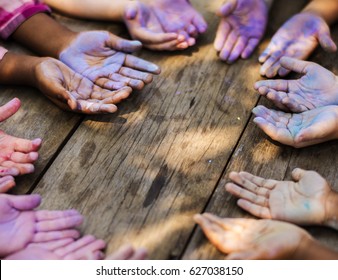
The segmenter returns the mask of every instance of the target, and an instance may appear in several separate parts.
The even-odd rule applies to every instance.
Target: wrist
[[[326,0],[324,4],[322,1],[313,1],[308,4],[303,10],[302,12],[307,12],[315,15],[321,18],[329,25],[333,23],[336,19],[337,18],[336,14],[338,13],[338,5],[336,0],[326,1],[328,0]]]
[[[23,85],[36,87],[35,69],[37,65],[41,62],[43,58],[25,55],[17,54],[8,51],[0,62],[0,83],[8,85]]]
[[[57,22],[52,18],[45,14],[41,13],[33,16],[27,20],[14,32],[13,37],[15,40],[26,46],[35,52],[43,56],[48,56],[57,58],[62,51],[64,49],[69,45],[72,40],[76,37],[77,33],[70,30]]]
[[[298,246],[290,257],[290,259],[297,260],[301,260],[308,259],[309,248],[311,248],[316,241],[310,235],[306,233],[302,239],[301,240],[299,246]]]
[[[324,225],[332,228],[338,230],[338,207],[337,209],[338,201],[338,193],[331,191],[328,196],[325,202],[325,207],[326,213],[325,218]]]

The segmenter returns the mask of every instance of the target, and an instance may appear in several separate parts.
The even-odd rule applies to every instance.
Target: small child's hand
[[[298,168],[292,171],[292,177],[293,181],[279,181],[258,177],[246,172],[231,172],[229,176],[232,182],[226,184],[226,190],[239,198],[237,204],[243,209],[255,216],[266,219],[274,219],[294,223],[301,225],[324,225],[329,215],[327,206],[330,196],[334,195],[326,180],[317,173],[313,171],[306,171]]]
[[[41,145],[42,140],[38,138],[33,140],[29,140],[15,137],[7,134],[4,131],[0,130],[0,177],[7,176],[7,175],[14,176],[22,175],[27,174],[34,172],[34,163],[38,158],[38,151]],[[19,109],[21,105],[20,100],[15,98],[6,104],[0,107],[0,122],[4,121],[9,118],[16,113]],[[15,185],[14,181],[10,178],[12,177],[7,177],[7,180],[2,181],[0,187],[0,193],[6,191]]]
[[[118,90],[108,90],[101,88],[85,77],[77,73],[59,61],[51,58],[47,58],[36,67],[36,74],[37,86],[41,92],[45,94],[50,100],[63,109],[69,110],[80,113],[89,114],[112,113],[116,112],[117,108],[116,104],[127,98],[133,90],[131,88],[126,86],[121,82]]]
[[[140,42],[125,40],[105,31],[80,32],[76,37],[60,54],[60,60],[78,73],[87,78],[97,85],[110,90],[115,89],[119,89],[125,86],[130,86],[131,88],[139,90],[152,81],[152,74],[156,74],[160,73],[159,66],[126,53],[139,50],[142,46]]]
[[[214,45],[215,49],[219,52],[220,59],[229,63],[233,63],[240,57],[246,59],[251,55],[262,38],[266,29],[268,14],[268,10],[264,0],[229,0],[218,10],[218,15],[222,17],[217,33]]]
[[[142,0],[141,2],[145,3],[153,12],[159,21],[164,31],[170,33],[174,33],[178,34],[179,42],[177,46],[178,49],[184,49],[190,46],[194,46],[196,42],[196,38],[207,30],[207,24],[203,17],[191,4],[188,0]]]
[[[124,15],[124,21],[128,29],[130,34],[133,39],[142,42],[143,46],[149,49],[159,51],[166,51],[181,50],[187,48],[189,44],[185,43],[184,44],[185,38],[183,35],[179,35],[175,32],[166,32],[160,21],[157,17],[155,11],[151,7],[144,3],[137,1],[131,1],[126,8]]]
[[[338,81],[336,76],[331,72],[317,64],[286,57],[282,57],[280,61],[281,66],[286,69],[303,75],[300,79],[294,80],[265,80],[257,82],[255,85],[256,90],[262,95],[266,97],[274,103],[279,109],[295,112],[302,112],[329,105],[338,105]]]
[[[337,48],[331,37],[329,27],[323,19],[315,14],[307,12],[303,12],[294,16],[285,23],[277,32],[273,37],[269,45],[260,56],[259,61],[263,64],[260,71],[260,75],[271,78],[277,75],[285,76],[291,71],[281,66],[280,61],[281,57],[286,56],[305,60],[315,49],[319,43],[326,51],[333,52],[337,50]]]
[[[286,145],[292,146],[298,148],[300,148],[317,144],[336,139],[338,139],[338,129],[337,125],[338,113],[338,106],[327,106],[318,108],[298,114],[291,114],[269,109],[263,106],[258,106],[252,110],[256,117],[253,121],[270,137],[274,140]]]
[[[83,222],[83,218],[81,214],[74,210],[56,211],[33,210],[41,204],[41,197],[38,195],[31,195],[19,196],[0,194],[0,257],[3,257],[23,249],[30,244],[34,243],[37,247],[43,247],[49,242],[54,242],[63,239],[75,239],[79,237],[79,232],[74,229]]]
[[[295,255],[297,250],[304,241],[311,239],[310,235],[302,229],[287,223],[268,220],[238,219],[225,218],[223,219],[213,215],[205,213],[201,215],[197,215],[193,218],[201,227],[207,237],[214,246],[224,254],[228,254],[227,259],[253,260],[262,259],[266,260],[277,259],[292,259]]]

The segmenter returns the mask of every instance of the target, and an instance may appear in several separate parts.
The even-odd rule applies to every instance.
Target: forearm
[[[37,64],[39,64],[44,58],[35,57],[31,56],[16,54],[8,51],[0,62],[0,84],[7,85],[21,85],[36,86],[35,71],[34,71]]]
[[[88,19],[99,20],[118,21],[122,21],[125,9],[128,4],[133,1],[129,0],[122,0],[118,1],[110,0],[44,0],[44,2],[54,9],[61,13],[71,16]]]
[[[322,17],[329,25],[335,22],[338,18],[338,0],[313,0],[302,10],[305,12],[309,12],[314,13]]]
[[[293,255],[292,254],[292,259],[299,260],[337,260],[338,258],[338,252],[336,252],[319,243],[319,242],[312,238],[310,237],[306,237],[308,238],[304,238],[302,242]]]
[[[326,207],[326,215],[324,225],[328,226],[336,230],[338,230],[338,193],[334,191],[332,191],[328,197],[325,207]],[[337,140],[338,138],[338,126],[337,128]]]
[[[57,22],[49,16],[43,13],[40,13],[33,16],[27,20],[22,24],[17,29],[13,34],[13,38],[17,41],[40,55],[45,56],[49,56],[53,57],[58,58],[60,53],[74,38],[76,34],[67,28]]]

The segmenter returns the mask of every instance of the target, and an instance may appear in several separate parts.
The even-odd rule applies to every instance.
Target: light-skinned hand
[[[302,77],[296,80],[266,80],[260,81],[255,84],[255,89],[262,95],[269,99],[280,109],[293,112],[302,112],[320,107],[331,105],[338,105],[338,81],[336,76],[331,72],[317,64],[292,58],[284,57],[280,61],[281,66],[286,69],[303,75]]]
[[[233,63],[239,58],[247,59],[253,52],[259,43],[263,36],[266,28],[268,16],[268,9],[264,0],[228,0],[219,10],[217,14],[222,18],[218,28],[216,38],[214,44],[215,49],[219,52],[220,59],[229,63]]]
[[[22,175],[27,174],[34,172],[34,163],[38,158],[38,151],[41,145],[42,140],[38,138],[33,140],[28,140],[8,135],[4,131],[0,130],[0,177],[9,175],[14,176]],[[0,107],[0,123],[6,120],[16,113],[19,109],[21,105],[19,98],[14,98],[6,104]]]
[[[338,139],[338,125],[337,121],[338,117],[338,106],[329,106],[317,108],[312,110],[297,114],[286,113],[279,111],[268,109],[263,106],[258,106],[252,110],[256,117],[253,121],[270,137],[274,140],[286,145],[292,146],[296,148],[300,148],[321,143],[332,140]]]
[[[302,243],[311,238],[309,234],[302,229],[290,224],[282,222],[267,220],[239,219],[221,218],[211,214],[206,213],[201,215],[196,215],[194,219],[201,227],[203,231],[211,243],[220,251],[225,254],[228,254],[227,259],[238,260],[255,260],[259,259],[263,260],[280,259],[292,259],[296,253],[297,249],[301,247]]]
[[[319,16],[313,13],[307,12],[303,12],[298,14],[297,14],[288,20],[277,32],[272,38],[271,42],[258,59],[262,65],[260,70],[260,74],[269,78],[271,78],[277,75],[285,76],[291,71],[281,66],[280,59],[281,57],[286,56],[304,60],[313,52],[318,45],[318,42],[326,52],[335,52],[337,48],[330,35],[330,29],[326,22]]]
[[[229,176],[232,182],[226,184],[225,188],[230,193],[239,198],[237,203],[239,207],[260,218],[280,220],[301,225],[324,225],[329,215],[327,205],[329,198],[333,192],[325,179],[317,173],[313,171],[306,171],[298,168],[293,170],[292,175],[293,181],[279,181],[258,177],[246,172],[231,172]]]

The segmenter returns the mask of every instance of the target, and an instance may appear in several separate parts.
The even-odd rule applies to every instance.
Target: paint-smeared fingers
[[[0,193],[5,193],[16,185],[14,178],[11,176],[5,176],[0,178]],[[1,170],[1,166],[0,168]]]
[[[263,185],[259,184],[256,184],[256,182],[262,182],[258,180],[259,177],[254,176],[251,174],[244,172],[236,173],[238,172],[230,172],[229,177],[232,181],[238,185],[243,187],[248,190],[260,196],[269,197],[269,190],[265,189]]]
[[[239,199],[237,203],[238,206],[244,210],[257,217],[265,219],[272,219],[270,211],[268,207],[263,207],[254,203],[251,202],[244,199]]]
[[[146,48],[157,51],[170,51],[183,50],[188,48],[189,46],[187,42],[185,41],[174,40],[172,41],[160,44],[149,44],[145,45]]]
[[[248,190],[238,185],[232,183],[228,183],[227,185],[226,183],[226,190],[230,193],[239,198],[244,199],[253,203],[261,206],[267,207],[269,206],[269,202],[267,198],[264,196],[258,195],[250,190]]]
[[[0,166],[0,177],[7,176],[16,176],[20,175],[20,171],[16,168],[14,167],[10,167]]]
[[[102,249],[104,249],[105,245],[106,245],[104,241],[96,239],[94,236],[88,235],[89,236],[85,236],[78,240],[65,247],[55,250],[54,252],[59,256],[66,259],[87,259],[93,257],[92,253]]]
[[[65,239],[56,240],[48,242],[32,243],[31,243],[26,247],[31,248],[32,248],[36,247],[45,249],[51,251],[61,248],[70,244],[75,241],[74,240],[73,238],[63,238]]]
[[[49,232],[39,232],[35,233],[35,234],[32,241],[33,243],[48,242],[56,240],[58,240],[66,238],[70,238],[75,239],[79,238],[80,234],[79,231],[78,231],[74,229],[70,229],[68,230],[57,231]]]
[[[277,91],[289,92],[289,85],[290,81],[286,80],[281,80],[262,80],[255,83],[254,87],[257,91],[258,90],[263,87],[265,88],[272,89],[276,90]]]
[[[76,215],[74,216],[64,217],[51,220],[46,220],[39,222],[37,222],[35,228],[37,233],[38,232],[43,232],[56,231],[74,228],[80,226],[82,223],[84,219],[81,215]]]
[[[78,216],[82,216],[77,210],[73,209],[68,209],[70,210],[63,210],[65,211],[60,210],[55,211],[45,210],[39,210],[35,212],[35,216],[37,221],[39,222],[44,221],[53,220],[61,218]]]
[[[151,83],[153,79],[153,75],[148,73],[136,70],[126,67],[122,67],[119,72],[122,76],[128,77],[132,79],[144,81],[143,82],[146,84],[147,84]]]
[[[309,103],[308,102],[307,106],[303,104],[299,104],[297,101],[292,98],[290,98],[287,96],[281,100],[282,104],[290,111],[295,113],[299,113],[314,109],[316,108],[311,104]]]
[[[239,37],[229,57],[227,62],[229,63],[233,63],[234,62],[240,57],[248,42],[248,40],[246,37],[240,36],[242,37]]]
[[[81,100],[77,102],[78,106],[77,105],[78,111],[78,112],[86,114],[102,114],[115,113],[117,110],[118,109],[116,105],[114,104],[104,104],[103,101],[98,102],[95,100],[96,101],[89,100],[91,101],[85,101]]]
[[[278,181],[270,179],[266,179],[261,177],[255,176],[254,175],[247,172],[240,172],[240,175],[248,180],[252,182],[256,185],[261,187],[263,187],[258,190],[263,190],[262,188],[266,188],[266,189],[271,190],[275,188]],[[264,193],[259,193],[262,195],[264,195]]]
[[[226,21],[222,20],[219,25],[218,28],[216,35],[216,37],[214,43],[214,47],[216,50],[216,51],[220,52],[222,49],[231,30],[231,28],[229,24]]]
[[[126,86],[127,86],[127,83],[123,81],[113,81],[107,78],[100,78],[95,81],[95,83],[96,85],[104,89],[111,90],[117,90]]]
[[[134,56],[132,55],[127,55],[125,59],[124,66],[137,70],[142,71],[148,72],[154,74],[160,74],[161,70],[160,69],[157,65],[150,62]]]
[[[29,174],[33,173],[35,169],[34,165],[30,163],[17,163],[10,161],[6,161],[1,163],[2,167],[8,168],[8,171],[12,170],[14,172],[16,168],[17,171],[18,169],[19,173],[18,175],[22,175]],[[13,174],[12,174],[5,174],[8,175],[17,176]],[[14,169],[12,169],[13,167]],[[1,175],[1,171],[0,173]]]
[[[129,96],[132,92],[132,88],[128,87],[129,86],[125,86],[121,88],[116,90],[110,91],[112,90],[105,90],[97,91],[92,93],[90,99],[97,100],[98,102],[114,96],[124,96],[124,99],[129,97]]]
[[[238,35],[236,31],[232,30],[227,38],[221,51],[220,52],[219,56],[222,61],[227,61],[237,41],[238,37]]]
[[[248,59],[252,54],[256,48],[259,43],[260,40],[255,38],[251,38],[248,42],[247,45],[240,56],[244,59]]]
[[[18,152],[28,153],[31,152],[38,151],[41,146],[42,140],[39,138],[37,138],[33,140],[28,140],[19,138],[15,138],[14,146],[14,150]]]
[[[283,56],[283,52],[281,51],[276,51],[267,59],[261,67],[260,72],[261,75],[263,76],[267,76],[268,73],[270,78],[271,77],[272,73],[276,69],[279,64],[280,67],[279,59]],[[279,68],[279,66],[276,72],[276,73],[276,75]],[[269,69],[272,67],[274,67],[273,69]]]
[[[32,163],[36,161],[38,159],[39,155],[37,152],[24,153],[20,152],[15,152],[11,154],[10,159],[11,160],[14,162],[19,163]]]
[[[140,90],[145,86],[144,82],[142,80],[136,79],[131,78],[117,73],[113,73],[110,78],[113,80],[118,81],[124,82],[126,85],[133,89]]]

